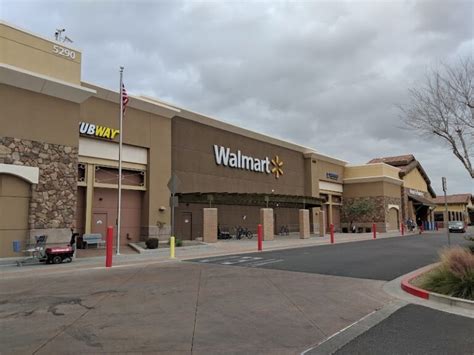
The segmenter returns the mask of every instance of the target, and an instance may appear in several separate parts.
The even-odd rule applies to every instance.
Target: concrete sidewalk
[[[27,277],[0,278],[0,329],[0,350],[1,354],[35,353],[39,354],[96,353],[237,354],[298,354],[369,313],[382,307],[392,299],[382,291],[383,282],[285,271],[231,267],[174,261],[161,264],[144,264],[128,267],[85,269],[65,274],[29,272]]]

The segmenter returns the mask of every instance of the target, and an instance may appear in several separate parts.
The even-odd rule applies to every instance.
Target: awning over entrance
[[[434,207],[437,205],[425,197],[424,197],[411,194],[408,193],[408,198],[417,203],[427,207]]]
[[[179,193],[179,203],[198,203],[212,205],[224,204],[227,205],[242,205],[266,207],[268,205],[269,208],[276,207],[301,208],[321,207],[322,203],[322,199],[314,197],[270,194],[256,193],[210,193]]]

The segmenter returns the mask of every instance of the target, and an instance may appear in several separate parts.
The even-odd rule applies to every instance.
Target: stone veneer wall
[[[35,167],[39,167],[39,184],[32,184],[32,196],[30,201],[29,216],[30,239],[35,235],[44,234],[48,235],[48,243],[61,243],[69,240],[70,234],[69,227],[74,226],[77,196],[77,185],[78,147],[59,145],[8,137],[0,137],[0,163]]]
[[[402,221],[406,221],[408,218],[408,200],[407,189],[402,186],[401,190],[402,190],[401,194],[402,198],[401,202],[402,204],[401,209],[401,213],[400,211]]]
[[[371,228],[373,223],[376,223],[378,231],[382,232],[386,232],[387,228],[389,212],[388,205],[396,205],[400,207],[399,214],[402,208],[401,204],[402,202],[401,198],[390,197],[384,196],[378,196],[376,197],[368,197],[346,198],[343,199],[343,204],[351,204],[353,201],[360,200],[372,201],[374,204],[374,208],[371,214],[366,215],[362,217],[358,220],[353,221],[356,226],[366,228]],[[350,223],[344,211],[344,207],[341,210],[341,227],[349,227]]]

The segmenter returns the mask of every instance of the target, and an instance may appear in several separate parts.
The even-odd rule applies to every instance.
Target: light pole
[[[444,177],[442,177],[442,186],[444,194],[445,208],[445,225],[447,230],[448,246],[450,246],[450,241],[449,222],[448,212],[447,197],[447,187],[446,178]]]

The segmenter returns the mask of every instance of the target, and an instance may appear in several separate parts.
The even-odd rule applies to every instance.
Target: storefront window
[[[84,182],[85,180],[85,164],[78,164],[78,181],[80,182]]]

